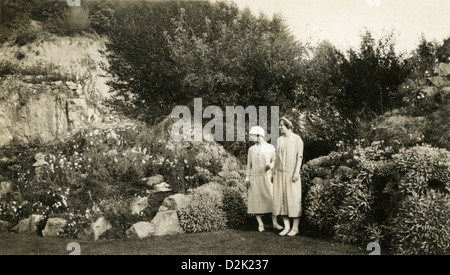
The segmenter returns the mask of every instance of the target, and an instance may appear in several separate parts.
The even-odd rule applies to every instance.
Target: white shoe
[[[284,227],[279,224],[274,224],[273,227],[274,229],[279,230],[283,230]]]
[[[259,233],[260,232],[264,232],[265,231],[264,226],[265,225],[259,225],[258,228]]]
[[[293,230],[289,230],[291,231],[286,235],[290,236],[294,236],[299,234],[299,231],[297,230],[291,229]]]
[[[290,228],[286,228],[288,227],[284,228],[284,230],[279,233],[280,236],[284,236],[287,235],[290,230]]]

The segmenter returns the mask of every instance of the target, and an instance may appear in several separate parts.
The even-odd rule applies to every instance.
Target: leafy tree
[[[348,59],[342,66],[343,73],[347,81],[345,88],[345,96],[340,98],[339,105],[346,116],[350,118],[370,118],[401,105],[401,97],[397,92],[397,86],[403,83],[408,74],[401,56],[397,55],[395,51],[395,41],[392,33],[376,41],[370,32],[367,30],[361,37],[361,44],[358,52],[352,49],[348,51]]]
[[[424,35],[422,33],[418,47],[412,52],[412,56],[407,60],[408,71],[410,72],[410,78],[414,81],[418,81],[427,77],[431,75],[434,69],[435,64],[436,60],[436,54],[438,47],[437,43],[427,41]]]
[[[185,2],[179,3],[168,2],[148,7],[129,8],[124,12],[118,13],[110,33],[112,40],[110,47],[116,53],[111,59],[111,69],[119,79],[114,85],[116,89],[123,91],[123,95],[131,92],[133,98],[132,103],[139,108],[140,116],[152,122],[156,117],[168,115],[175,105],[191,105],[194,97],[202,97],[205,104],[223,107],[231,105],[254,106],[276,105],[285,108],[291,107],[298,99],[299,80],[301,72],[300,61],[304,52],[302,47],[289,32],[283,20],[277,15],[271,20],[262,15],[256,17],[248,10],[240,11],[234,3]],[[142,107],[149,111],[142,115]]]
[[[323,41],[319,45],[312,49],[312,56],[306,63],[302,72],[302,83],[301,98],[296,108],[304,114],[305,120],[304,122],[306,130],[303,136],[307,140],[313,140],[322,139],[327,141],[331,144],[349,138],[351,131],[351,126],[350,121],[343,117],[339,106],[340,98],[345,96],[345,92],[346,79],[341,67],[345,60],[345,56],[328,41]]]

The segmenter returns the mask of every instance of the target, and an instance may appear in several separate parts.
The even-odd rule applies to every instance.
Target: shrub
[[[88,8],[78,7],[74,6],[76,7],[71,7],[66,9],[63,14],[58,17],[54,18],[50,18],[48,27],[50,31],[54,32],[61,35],[72,35],[78,33],[89,31],[91,22]]]
[[[100,210],[105,219],[110,222],[112,228],[98,237],[101,239],[109,239],[126,238],[126,231],[135,223],[141,221],[146,218],[144,215],[145,211],[139,214],[134,214],[130,213],[130,207],[132,200],[129,196],[117,195],[105,199],[100,202],[99,205]]]
[[[247,205],[246,200],[243,195],[237,187],[226,187],[223,192],[223,209],[226,215],[227,223],[227,227],[231,228],[240,226],[240,225],[244,224],[249,220],[250,216],[247,212]]]
[[[1,60],[3,61],[0,61],[0,77],[2,77],[7,75],[11,75],[15,73],[16,71],[16,70],[12,64],[11,62],[5,60]]]
[[[371,189],[371,182],[367,175],[361,174],[357,177],[344,185],[344,196],[336,213],[336,220],[333,230],[334,228],[335,239],[345,243],[353,243],[357,242],[368,243],[368,237],[364,229],[369,225],[369,222],[372,218],[373,192]]]
[[[432,188],[439,189],[444,192],[450,192],[450,152],[444,149],[435,148],[425,145],[423,146],[417,146],[404,150],[393,156],[393,161],[400,175],[400,181],[393,186],[389,186],[390,192],[395,193],[399,192],[404,196],[416,193],[420,194],[424,194],[427,190]]]
[[[387,114],[373,122],[372,129],[367,132],[372,132],[371,141],[384,141],[387,145],[400,147],[405,146],[410,147],[423,142],[427,121],[425,117],[415,117],[393,114]]]
[[[444,254],[448,255],[450,251],[450,196],[429,189],[423,196],[416,193],[409,195],[401,204],[398,212],[389,222],[389,233],[391,237],[391,248],[394,254]]]
[[[108,6],[108,3],[105,3],[105,6],[99,8],[96,12],[91,15],[91,22],[92,26],[97,32],[98,33],[103,33],[105,32],[111,27],[112,21],[114,17],[115,12],[112,8]]]
[[[406,254],[443,254],[448,253],[449,242],[448,231],[448,210],[450,187],[450,151],[423,145],[397,151],[381,142],[374,142],[371,146],[355,148],[351,154],[352,160],[336,153],[313,160],[304,166],[304,185],[308,187],[304,200],[306,224],[328,233],[334,238],[342,242],[351,243],[359,242],[367,244],[372,241],[383,242],[393,253]],[[349,165],[355,172],[349,179],[340,179],[332,177],[325,169],[340,164]],[[440,230],[443,236],[439,235]]]
[[[20,46],[23,46],[28,44],[31,43],[36,40],[37,36],[37,35],[36,31],[31,31],[33,30],[22,33],[18,36],[17,37],[15,41],[16,44]]]
[[[223,209],[223,195],[221,190],[217,190],[210,187],[200,188],[193,191],[191,200],[184,208],[179,210],[179,218],[180,224],[183,230],[188,233],[203,232],[214,231],[226,228],[227,222],[226,214]]]
[[[427,127],[425,133],[425,142],[434,146],[444,148],[450,151],[450,125],[448,115],[450,111],[450,93],[448,93],[442,97],[442,103],[436,111],[432,113],[428,116],[428,120]]]

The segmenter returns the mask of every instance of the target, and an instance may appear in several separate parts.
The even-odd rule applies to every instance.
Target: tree
[[[292,107],[298,100],[298,93],[304,47],[295,40],[280,16],[269,19],[263,15],[256,17],[248,9],[240,11],[234,3],[217,2],[213,4],[208,2],[165,2],[146,7],[129,8],[123,12],[117,12],[116,21],[109,32],[112,40],[109,46],[115,53],[110,57],[111,70],[118,79],[113,85],[116,89],[133,95],[133,103],[149,123],[157,117],[167,116],[175,105],[190,105],[195,97],[202,97],[204,105],[216,105],[220,107],[242,105],[266,106],[277,105],[280,109]],[[143,114],[143,109],[149,112]]]
[[[296,108],[303,114],[305,121],[301,122],[305,125],[305,132],[302,137],[308,140],[315,140],[319,139],[326,140],[329,144],[333,145],[340,140],[345,140],[349,138],[350,130],[351,126],[349,121],[342,116],[339,104],[341,98],[345,96],[345,91],[346,79],[341,67],[345,60],[345,56],[328,41],[323,41],[311,50],[312,57],[306,62],[302,71],[301,96]]]
[[[359,51],[351,50],[348,51],[348,59],[343,63],[342,68],[343,74],[348,83],[345,86],[345,96],[340,98],[339,103],[345,116],[353,119],[360,118],[370,118],[401,105],[401,97],[397,92],[397,86],[403,83],[408,74],[401,57],[395,53],[395,41],[392,33],[380,39],[376,42],[371,33],[367,30],[361,37],[361,43]]]

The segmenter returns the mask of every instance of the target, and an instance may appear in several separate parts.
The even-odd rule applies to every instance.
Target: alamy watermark
[[[203,109],[202,102],[202,98],[195,98],[194,103],[193,118],[190,109],[186,106],[176,106],[171,113],[171,118],[181,118],[174,123],[171,132],[171,137],[176,141],[246,141],[246,116],[248,116],[249,125],[248,129],[254,126],[261,126],[265,131],[265,140],[270,142],[275,146],[279,135],[279,106],[270,106],[270,134],[267,130],[268,122],[268,106],[248,106],[245,108],[242,106],[226,106],[225,113],[225,117],[222,109],[217,106],[208,106]],[[203,126],[203,119],[212,119]]]

